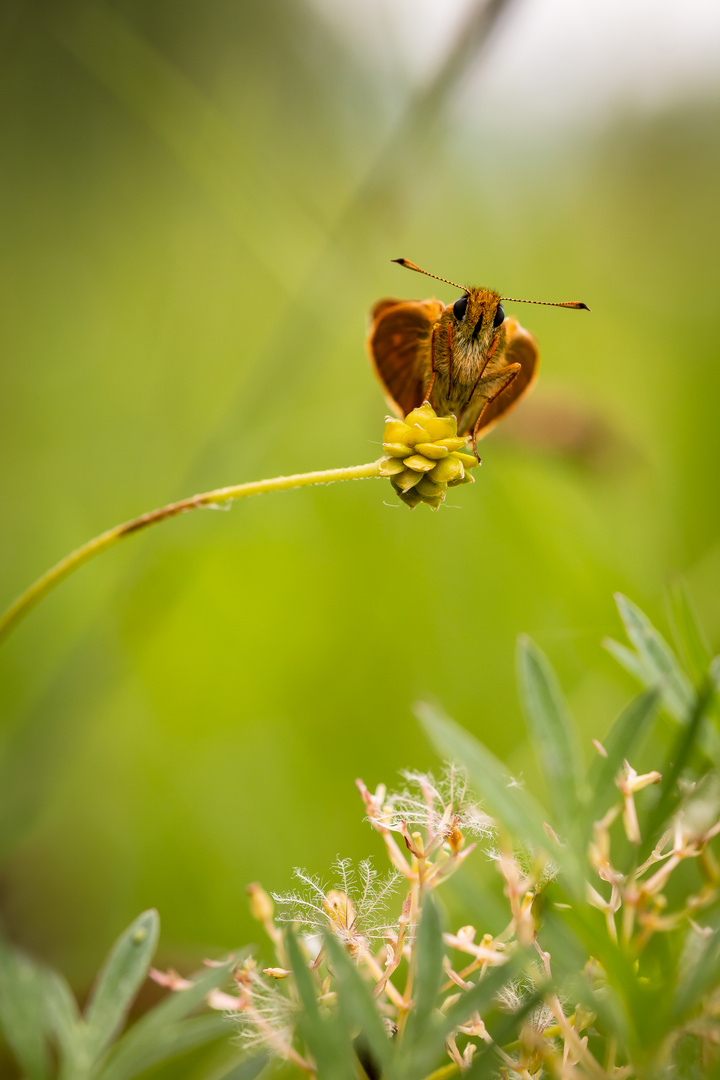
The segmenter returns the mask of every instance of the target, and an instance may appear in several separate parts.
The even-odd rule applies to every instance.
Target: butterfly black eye
[[[467,294],[456,301],[453,306],[453,313],[457,321],[460,321],[465,316],[468,299]]]
[[[496,328],[501,325],[505,318],[505,313],[503,307],[499,304],[496,311],[495,317],[493,323],[493,327]]]

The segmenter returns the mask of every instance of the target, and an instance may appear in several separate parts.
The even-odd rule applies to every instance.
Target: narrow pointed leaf
[[[443,975],[444,946],[440,918],[437,906],[431,894],[425,894],[415,947],[415,956],[416,964],[412,989],[413,1008],[408,1021],[408,1031],[422,1031],[429,1021],[436,1006]]]
[[[286,939],[288,953],[302,1007],[298,1020],[298,1027],[316,1063],[319,1076],[342,1080],[356,1080],[355,1057],[350,1036],[337,1014],[323,1016],[318,1003],[312,974],[308,968],[292,929],[288,928]]]
[[[520,978],[524,969],[530,958],[519,951],[504,964],[487,970],[483,976],[477,979],[473,987],[461,994],[459,1000],[452,1005],[443,1018],[442,1027],[443,1039],[460,1025],[465,1023],[477,1011],[482,1016],[497,1000],[497,996],[503,988]]]
[[[542,825],[549,817],[538,802],[509,776],[505,765],[482,744],[455,722],[430,705],[421,702],[414,709],[429,739],[441,757],[459,763],[466,769],[474,789],[483,800],[489,813],[505,828],[513,839],[547,852],[568,877],[568,885],[574,892],[582,888],[580,867],[574,854],[569,848],[559,845],[550,839]]]
[[[649,730],[655,716],[661,693],[656,689],[650,689],[635,698],[622,712],[610,730],[603,743],[607,758],[598,754],[588,773],[588,781],[593,794],[591,816],[595,819],[601,816],[610,801],[618,795],[615,779],[624,761],[640,743]]]
[[[45,972],[30,960],[14,950],[0,938],[0,1030],[28,1080],[45,1080],[51,1076],[51,1063],[45,1034],[43,993]]]
[[[86,1038],[86,1047],[89,1058],[94,1061],[104,1052],[121,1029],[138,990],[148,973],[151,961],[156,948],[159,931],[159,919],[156,911],[150,910],[139,916],[115,943],[98,978],[85,1013],[87,1027]]]
[[[662,775],[658,798],[646,821],[641,826],[643,834],[652,837],[660,829],[679,801],[681,796],[678,787],[678,781],[694,750],[702,745],[702,726],[708,705],[716,692],[709,677],[699,691],[686,724],[678,730],[676,741],[669,754],[665,766],[661,769]]]
[[[414,1079],[427,1075],[444,1057],[446,1040],[477,1012],[484,1018],[491,1011],[498,1008],[498,994],[509,984],[521,977],[528,958],[521,953],[516,953],[506,964],[490,969],[478,977],[470,989],[461,992],[458,1000],[443,1014],[436,1010],[426,1023],[407,1032],[413,1041],[404,1038],[401,1045],[403,1070],[400,1076]],[[520,1010],[519,1023],[527,1010]],[[533,1004],[537,1003],[532,994]]]
[[[220,987],[228,980],[233,967],[248,950],[243,950],[221,966],[202,969],[191,976],[192,986],[186,989],[170,992],[162,1001],[135,1023],[132,1027],[118,1042],[118,1047],[140,1040],[151,1040],[154,1036],[155,1032],[168,1025],[183,1019],[202,1004],[205,998],[211,991]]]
[[[692,686],[667,643],[641,610],[622,594],[616,594],[616,603],[628,637],[636,650],[644,672],[645,685],[659,687],[662,693],[665,706],[673,717],[681,722],[685,722],[691,709],[694,696]]]
[[[648,681],[648,674],[637,653],[612,638],[603,638],[602,645],[606,650],[620,665],[625,671],[642,684],[646,685]]]
[[[676,645],[683,655],[689,671],[696,685],[701,683],[707,672],[711,656],[709,647],[695,615],[684,582],[676,579],[668,591],[668,596]]]
[[[256,1054],[226,1069],[214,1070],[208,1075],[203,1076],[201,1080],[254,1080],[262,1071],[268,1063],[268,1056]]]
[[[198,1047],[219,1039],[230,1037],[232,1031],[225,1016],[220,1013],[212,1013],[180,1021],[155,1032],[152,1041],[136,1045],[115,1056],[97,1073],[97,1080],[132,1080],[148,1069],[164,1062],[173,1060]]]
[[[172,992],[129,1029],[113,1047],[100,1075],[102,1080],[127,1080],[152,1064],[171,1058],[174,1038],[186,1044],[186,1050],[196,1040],[194,1046],[229,1031],[227,1020],[219,1014],[199,1018],[208,1021],[206,1028],[184,1019],[190,1012],[202,1005],[206,996],[228,979],[230,968],[237,961],[230,961],[219,968],[203,969],[191,988]],[[213,1023],[215,1027],[215,1036],[211,1035]]]
[[[339,1007],[346,1018],[346,1025],[352,1036],[357,1032],[362,1036],[374,1058],[383,1070],[387,1070],[392,1057],[392,1047],[378,1008],[378,1004],[367,984],[341,944],[333,934],[327,933],[325,940],[328,955],[337,984]]]
[[[570,717],[556,676],[544,654],[529,638],[522,636],[518,639],[517,658],[520,692],[526,723],[536,759],[545,777],[558,828],[567,833],[576,819],[580,800],[578,782],[584,771],[581,752],[574,723]]]
[[[89,1062],[85,1044],[86,1028],[71,990],[64,977],[53,971],[47,971],[44,983],[44,1009],[48,1027],[58,1048],[60,1063],[59,1080],[80,1080],[89,1070]]]
[[[519,1008],[509,1013],[503,1012],[497,1016],[495,1024],[491,1020],[488,1024],[488,1032],[492,1041],[485,1045],[481,1045],[475,1054],[470,1068],[463,1076],[463,1080],[493,1080],[500,1075],[498,1067],[500,1061],[498,1050],[518,1039],[523,1022],[530,1013],[542,1003],[542,993],[533,992],[523,1001]]]

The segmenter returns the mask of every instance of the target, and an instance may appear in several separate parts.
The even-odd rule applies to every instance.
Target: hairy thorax
[[[434,344],[436,377],[431,398],[434,407],[459,415],[475,404],[474,397],[481,379],[485,380],[503,368],[506,349],[506,329],[504,323],[495,329],[493,322],[499,301],[499,295],[490,289],[471,289],[468,294],[466,311],[462,319],[456,319],[453,304],[446,307],[434,329]]]

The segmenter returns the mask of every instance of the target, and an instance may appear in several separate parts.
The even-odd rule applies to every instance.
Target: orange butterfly
[[[454,414],[458,419],[458,434],[471,436],[477,457],[477,439],[487,433],[530,389],[537,375],[539,352],[535,338],[513,318],[506,316],[501,302],[520,302],[589,310],[586,304],[577,301],[557,303],[513,300],[484,287],[465,288],[426,272],[405,258],[392,261],[463,290],[463,296],[448,306],[435,299],[419,300],[382,299],[374,306],[368,348],[378,377],[393,410],[402,417],[428,400],[439,415]]]

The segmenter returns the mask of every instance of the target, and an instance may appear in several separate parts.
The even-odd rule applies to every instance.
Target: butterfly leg
[[[448,332],[448,397],[452,397],[453,375],[453,334],[452,327],[448,324],[447,330]]]
[[[437,374],[436,363],[435,343],[436,337],[436,330],[437,326],[435,325],[432,330],[431,339],[431,374],[429,386],[426,392],[424,402],[430,404],[430,398]]]
[[[521,369],[521,365],[518,363],[501,370],[494,378],[501,378],[500,384],[486,400],[474,426],[472,434],[472,444],[475,455],[479,463],[482,463],[477,450],[477,440],[478,432],[482,424],[483,418],[492,402],[496,400],[512,383]]]

